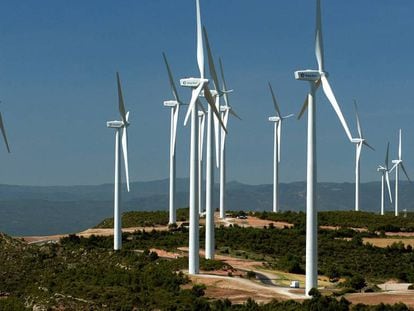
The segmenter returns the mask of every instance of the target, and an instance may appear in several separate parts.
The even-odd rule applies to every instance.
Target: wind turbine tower
[[[198,198],[200,194],[198,189],[199,143],[198,118],[198,98],[203,90],[204,95],[209,105],[218,118],[220,117],[215,105],[215,101],[208,86],[209,80],[204,77],[204,60],[203,39],[201,21],[199,0],[196,0],[197,34],[197,60],[200,77],[196,78],[192,77],[186,78],[180,80],[180,85],[184,87],[188,87],[192,89],[192,94],[185,119],[184,124],[185,126],[191,115],[191,131],[190,154],[190,178],[189,201],[189,209],[190,207],[189,220],[189,274],[198,274],[199,270],[199,203]]]
[[[399,199],[399,166],[402,169],[407,179],[411,182],[411,181],[407,173],[402,160],[402,132],[400,128],[399,133],[399,140],[398,155],[398,159],[391,161],[394,165],[392,169],[395,169],[395,202],[394,200],[395,208],[395,216],[399,215],[398,203]]]
[[[336,113],[344,129],[349,140],[352,141],[352,137],[348,126],[327,79],[328,74],[324,69],[324,57],[321,18],[321,9],[320,0],[316,0],[316,29],[315,40],[316,45],[315,52],[318,65],[318,70],[304,70],[295,72],[295,79],[309,82],[310,86],[310,90],[306,98],[298,117],[299,119],[308,107],[307,159],[307,187],[306,210],[306,271],[305,294],[309,296],[309,291],[313,288],[317,288],[317,214],[315,188],[317,184],[316,155],[316,136],[315,127],[316,129],[315,116],[316,111],[315,102],[315,97],[317,89],[321,84],[325,94]]]
[[[225,147],[226,139],[227,135],[223,128],[221,128],[220,139],[220,169],[220,218],[223,219],[225,218],[225,204],[226,170],[226,152]],[[227,127],[229,117],[229,113],[240,120],[241,119],[234,110],[229,104],[228,93],[233,91],[227,89],[226,81],[225,80],[223,67],[221,59],[219,59],[220,69],[222,81],[222,91],[225,103],[226,104],[220,107],[221,115],[225,127]]]
[[[122,92],[120,79],[118,73],[116,73],[118,92],[118,107],[122,121],[107,121],[107,128],[115,128],[115,168],[114,191],[114,250],[120,250],[122,246],[122,234],[120,210],[121,200],[121,147],[124,161],[125,176],[128,193],[130,190],[129,181],[128,158],[128,144],[127,129],[129,125],[129,112],[126,112]],[[121,129],[122,131],[122,139],[121,136]]]
[[[283,117],[280,111],[280,108],[278,104],[270,82],[268,83],[276,113],[277,116],[269,117],[269,121],[274,123],[274,169],[273,174],[274,172],[273,179],[273,212],[279,212],[279,172],[280,154],[281,136],[282,122],[283,120],[293,116],[293,114]]]
[[[385,159],[384,166],[379,165],[377,169],[377,171],[381,173],[381,215],[384,215],[385,210],[384,209],[385,189],[385,182],[387,185],[390,202],[391,204],[392,202],[392,197],[389,178],[389,174],[390,170],[389,167],[389,144],[388,142],[387,147]]]
[[[360,123],[360,121],[358,113],[356,101],[354,101],[355,111],[356,115],[357,127],[359,137],[352,140],[356,147],[356,156],[355,177],[356,178],[355,185],[355,211],[359,211],[359,202],[360,196],[359,192],[360,180],[360,159],[362,148],[364,145],[368,147],[373,150],[374,150],[367,142],[363,135]]]
[[[176,148],[176,144],[177,126],[180,106],[181,102],[176,88],[171,70],[166,57],[165,53],[163,53],[163,56],[169,78],[170,86],[175,100],[164,101],[164,106],[171,108],[170,135],[170,154],[169,187],[169,224],[176,224],[176,197],[175,199],[176,191],[176,160],[175,156]]]
[[[207,115],[206,156],[206,213],[205,256],[206,259],[214,259],[215,247],[215,239],[214,232],[215,228],[214,217],[213,195],[214,185],[214,164],[213,166],[214,150],[215,150],[217,168],[219,165],[219,121],[223,125],[220,115],[213,115],[213,111],[211,106],[209,105]],[[210,74],[213,80],[214,90],[211,91],[215,101],[215,109],[220,111],[220,97],[223,96],[223,92],[219,88],[219,83],[212,54],[206,29],[203,26],[203,31],[206,45],[209,67]],[[215,143],[213,147],[213,127],[214,125]]]

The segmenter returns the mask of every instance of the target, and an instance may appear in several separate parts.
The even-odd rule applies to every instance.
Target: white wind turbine
[[[395,168],[395,197],[394,195],[395,201],[394,200],[395,208],[395,216],[399,215],[398,203],[399,195],[399,188],[398,190],[399,182],[399,168],[400,166],[408,180],[411,182],[411,181],[407,173],[402,160],[402,149],[401,128],[399,131],[399,142],[398,155],[398,159],[391,162],[395,164],[391,170]]]
[[[213,161],[214,155],[213,148],[215,149],[216,159],[216,165],[219,166],[219,122],[223,123],[218,114],[215,118],[211,107],[209,107],[207,114],[206,157],[206,224],[205,228],[206,232],[205,237],[205,259],[214,259],[215,247],[215,242],[214,231],[215,227],[214,220],[213,194],[214,188],[214,172]],[[203,31],[206,45],[210,74],[213,80],[214,90],[211,91],[215,101],[215,107],[217,111],[220,109],[220,97],[224,94],[219,89],[219,84],[212,54],[206,29],[203,26]],[[212,138],[213,132],[213,126],[214,124],[215,138],[215,142],[214,147]]]
[[[225,219],[225,197],[226,175],[226,157],[225,146],[227,134],[222,128],[220,134],[221,138],[220,145],[220,166],[219,164],[220,170],[220,218]],[[231,90],[227,90],[226,82],[224,76],[224,72],[222,62],[219,58],[220,71],[222,80],[222,89],[225,105],[220,107],[221,115],[224,124],[227,129],[228,118],[229,120],[229,114],[231,114],[235,117],[241,120],[241,119],[236,113],[233,108],[229,104],[228,93],[233,91]]]
[[[360,123],[357,107],[356,101],[354,101],[355,111],[356,115],[357,127],[359,138],[356,138],[352,140],[356,147],[356,155],[355,176],[356,180],[355,181],[355,211],[359,211],[359,202],[360,194],[359,196],[360,176],[360,158],[362,149],[364,145],[373,150],[375,149],[369,145],[363,136],[362,129]]]
[[[175,100],[164,101],[164,106],[171,108],[170,135],[170,160],[169,183],[169,224],[176,224],[176,200],[175,196],[176,192],[176,160],[175,156],[176,148],[176,144],[177,126],[180,106],[182,103],[180,99],[176,88],[171,70],[166,57],[165,53],[163,53],[163,56],[167,71],[169,79],[170,86]]]
[[[121,164],[121,145],[124,162],[126,184],[128,193],[130,191],[129,182],[128,157],[128,145],[127,128],[129,125],[129,111],[126,112],[122,93],[121,84],[118,72],[116,73],[118,93],[118,107],[122,121],[107,121],[107,128],[115,128],[115,168],[114,191],[114,250],[120,250],[122,246],[122,234],[120,210],[121,200],[121,172],[120,168]],[[122,138],[119,136],[122,129]]]
[[[186,125],[189,118],[191,115],[191,132],[190,155],[190,180],[189,203],[190,210],[189,219],[189,274],[197,274],[199,271],[199,216],[198,199],[199,195],[198,188],[199,142],[198,119],[198,97],[204,89],[204,95],[209,105],[218,118],[220,117],[215,105],[215,101],[208,86],[209,80],[204,77],[204,62],[203,39],[201,23],[200,9],[199,0],[196,0],[197,32],[197,60],[200,76],[199,78],[185,78],[180,80],[181,86],[192,88],[192,94],[188,109],[184,123]]]
[[[273,117],[269,117],[269,121],[274,122],[274,169],[273,174],[274,172],[273,185],[273,212],[279,212],[279,168],[278,170],[280,159],[281,132],[282,126],[282,121],[293,116],[293,114],[288,115],[283,117],[280,111],[280,108],[278,104],[270,82],[268,83],[272,98],[275,110],[277,115]]]
[[[387,185],[390,202],[391,204],[392,202],[392,197],[389,178],[389,171],[390,173],[389,164],[389,144],[388,142],[386,153],[384,166],[379,165],[377,169],[377,171],[381,173],[381,215],[384,215],[384,209],[385,189],[385,181]]]
[[[300,118],[308,107],[307,162],[307,185],[306,214],[306,270],[305,293],[308,296],[310,290],[317,287],[317,215],[315,189],[317,184],[316,165],[316,155],[315,108],[315,97],[317,89],[321,84],[325,94],[336,113],[344,129],[349,140],[352,141],[352,137],[348,126],[333,92],[327,79],[328,74],[324,69],[324,57],[321,18],[321,11],[320,0],[316,0],[316,27],[315,40],[316,46],[315,50],[318,66],[318,70],[304,70],[295,72],[295,79],[308,81],[310,85],[310,91],[307,96],[298,118]]]

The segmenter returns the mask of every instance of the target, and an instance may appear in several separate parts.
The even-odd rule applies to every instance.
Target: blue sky
[[[94,184],[113,182],[113,133],[104,122],[118,118],[115,71],[120,71],[127,108],[131,111],[130,142],[130,174],[133,181],[143,181],[168,177],[169,110],[161,104],[171,95],[161,53],[166,52],[176,79],[197,74],[195,51],[195,5],[193,0],[87,1],[2,1],[0,7],[0,103],[12,151],[9,156],[1,146],[0,182],[10,184],[51,185]],[[279,1],[259,0],[201,0],[202,19],[207,28],[215,57],[222,56],[228,85],[232,88],[231,103],[243,120],[230,119],[228,142],[228,179],[252,184],[271,183],[272,177],[273,128],[267,118],[274,113],[266,81],[272,82],[283,113],[298,113],[308,89],[308,84],[294,80],[293,73],[297,69],[316,68],[314,52],[314,1],[304,0]],[[414,21],[411,15],[414,10],[414,2],[407,0],[348,0],[322,1],[326,68],[330,75],[330,82],[352,131],[356,134],[353,98],[357,99],[365,137],[378,151],[364,150],[362,157],[362,181],[380,180],[375,167],[383,162],[386,142],[391,141],[391,158],[395,158],[398,128],[403,128],[403,154],[407,170],[414,176],[414,146],[412,135],[414,128],[414,77]],[[332,109],[320,90],[317,97],[318,173],[320,181],[353,181],[355,149],[348,141]],[[281,182],[306,180],[306,118],[300,121],[291,118],[283,125]],[[177,138],[178,176],[185,178],[188,174],[189,129],[182,126],[184,108]],[[184,99],[189,100],[190,90],[181,88],[180,93]]]

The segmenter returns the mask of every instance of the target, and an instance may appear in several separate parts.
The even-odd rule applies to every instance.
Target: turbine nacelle
[[[122,121],[107,121],[107,127],[110,128],[121,128],[125,127],[125,123]]]
[[[362,138],[353,138],[351,141],[352,143],[359,144],[364,142],[366,140]]]
[[[180,85],[183,87],[197,88],[200,84],[206,84],[210,81],[207,79],[199,78],[189,77],[191,78],[186,78],[180,79]]]
[[[278,122],[282,119],[280,117],[274,116],[275,117],[270,117],[267,119],[271,122]]]
[[[175,106],[179,105],[179,102],[175,100],[167,100],[169,101],[164,101],[163,103],[165,107],[177,107]]]
[[[317,70],[311,70],[307,69],[309,70],[303,70],[295,71],[294,75],[296,80],[312,81],[316,82],[316,81],[320,80],[321,76],[324,75],[327,77],[328,77],[328,73],[324,72],[321,72]]]
[[[378,172],[382,172],[382,173],[388,170],[386,169],[388,168],[386,168],[382,166],[378,166],[377,169]]]

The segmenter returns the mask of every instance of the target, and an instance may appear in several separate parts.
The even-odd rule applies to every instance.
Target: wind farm
[[[414,4],[394,5],[369,1],[360,4],[318,0],[260,4],[247,1],[236,6],[216,0],[187,0],[175,3],[163,0],[117,4],[103,3],[75,9],[68,3],[65,10],[53,2],[37,7],[6,3],[0,19],[4,49],[0,64],[3,69],[0,127],[5,145],[0,193],[0,310],[414,310],[414,193],[409,171],[414,157],[411,84],[414,21],[408,15]],[[105,125],[114,130],[115,144],[102,127],[102,119],[115,114],[119,116]],[[392,80],[385,72],[394,72]]]

